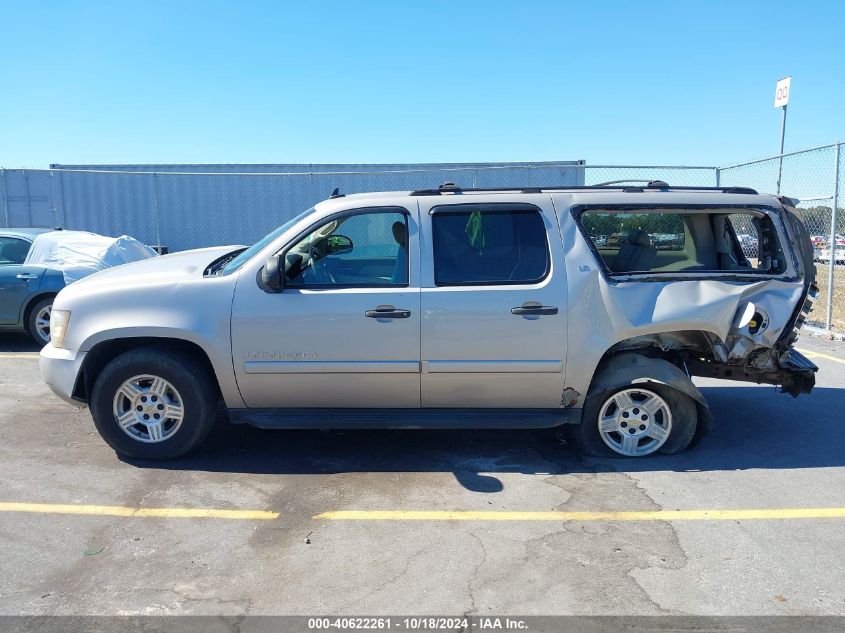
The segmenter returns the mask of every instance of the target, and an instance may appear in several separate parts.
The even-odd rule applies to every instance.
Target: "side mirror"
[[[330,235],[326,241],[326,254],[336,255],[350,253],[353,249],[353,242],[349,237],[342,235]]]
[[[269,258],[260,272],[260,285],[265,292],[280,292],[284,284],[284,268],[282,262],[282,258],[279,254]]]

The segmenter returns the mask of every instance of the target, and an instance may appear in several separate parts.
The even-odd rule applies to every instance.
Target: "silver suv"
[[[537,428],[570,424],[581,449],[590,454],[637,456],[682,451],[709,426],[708,405],[690,378],[695,375],[778,385],[793,396],[812,390],[816,367],[791,347],[815,295],[812,244],[793,201],[741,188],[688,188],[653,182],[648,185],[484,190],[462,189],[449,183],[437,189],[333,196],[292,219],[249,248],[217,247],[174,254],[103,271],[62,290],[53,303],[50,344],[41,351],[41,375],[56,393],[69,402],[89,406],[99,434],[120,454],[135,458],[170,459],[195,449],[210,432],[221,398],[231,421],[267,428]],[[749,256],[738,236],[753,236],[758,248]]]

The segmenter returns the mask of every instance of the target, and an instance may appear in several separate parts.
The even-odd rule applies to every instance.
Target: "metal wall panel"
[[[12,226],[56,226],[56,220],[53,203],[52,182],[50,172],[21,169],[3,170],[2,182],[3,206],[3,223]]]
[[[583,160],[546,163],[379,164],[375,165],[334,164],[224,165],[52,165],[50,170],[6,170],[7,190],[3,197],[9,209],[10,226],[60,226],[111,235],[129,234],[146,243],[166,245],[171,251],[220,244],[250,244],[297,213],[328,197],[336,186],[344,193],[398,190],[435,187],[447,180],[466,187],[557,185],[578,185],[584,182]]]

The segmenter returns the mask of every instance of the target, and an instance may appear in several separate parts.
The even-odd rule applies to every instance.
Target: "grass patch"
[[[838,330],[845,331],[845,268],[840,266],[834,269],[833,300],[833,311],[832,326]],[[815,302],[813,310],[809,315],[809,319],[822,325],[825,323],[828,298],[829,294],[828,283],[828,265],[816,263],[816,281],[820,290],[819,296]]]

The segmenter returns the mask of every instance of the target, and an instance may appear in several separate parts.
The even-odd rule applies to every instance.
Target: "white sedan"
[[[819,251],[818,256],[818,262],[824,264],[829,264],[831,257],[831,248],[826,248]],[[835,264],[845,264],[845,247],[840,248],[836,248],[834,252]]]

